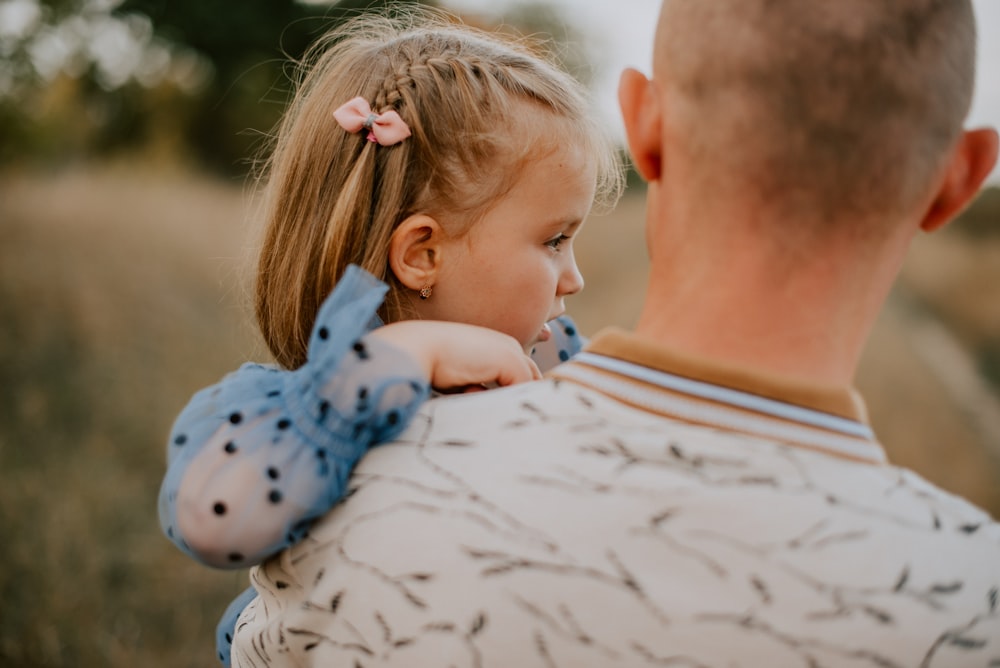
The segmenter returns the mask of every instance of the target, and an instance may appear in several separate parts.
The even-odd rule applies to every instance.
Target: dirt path
[[[906,312],[908,335],[917,356],[935,375],[956,408],[967,416],[970,426],[993,457],[1000,459],[1000,396],[979,371],[974,358],[949,327],[930,314],[929,310],[915,299],[911,299]]]

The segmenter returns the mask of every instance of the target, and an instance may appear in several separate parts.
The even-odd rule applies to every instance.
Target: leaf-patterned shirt
[[[234,667],[281,666],[519,668],[644,666],[713,667],[984,667],[1000,665],[1000,527],[985,513],[906,470],[889,465],[864,419],[864,408],[851,390],[809,386],[681,357],[617,330],[600,336],[587,350],[540,382],[474,395],[428,401],[400,438],[369,453],[352,476],[350,498],[316,523],[308,538],[250,572],[258,594],[239,618],[233,649]]]
[[[406,352],[367,334],[381,324],[376,314],[388,287],[357,266],[350,266],[320,309],[311,333],[306,364],[293,372],[266,365],[248,363],[216,384],[196,393],[174,422],[168,444],[168,468],[159,496],[160,521],[165,533],[184,553],[209,566],[238,569],[255,564],[306,536],[313,521],[343,498],[350,469],[371,445],[383,442],[401,432],[430,393],[427,381],[418,364]],[[583,341],[568,316],[553,323],[552,337],[532,353],[542,370],[579,352]],[[229,666],[229,646],[236,617],[255,592],[248,590],[230,605],[216,630],[218,658]]]

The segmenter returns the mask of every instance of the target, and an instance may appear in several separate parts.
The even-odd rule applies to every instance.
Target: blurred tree
[[[157,152],[183,157],[227,174],[243,174],[260,134],[270,131],[285,106],[288,87],[284,69],[290,60],[299,59],[313,39],[350,15],[369,10],[411,4],[436,5],[435,0],[343,0],[334,4],[291,0],[244,0],[238,3],[215,0],[0,0],[0,163],[9,163],[29,156],[48,164],[119,151],[153,148]]]
[[[237,4],[228,0],[0,0],[0,166],[28,158],[47,165],[130,151],[141,151],[172,160],[185,160],[235,177],[246,173],[262,137],[273,128],[284,108],[290,91],[289,64],[299,59],[313,40],[348,17],[367,11],[410,5],[440,6],[438,0],[243,0]],[[484,2],[484,16],[469,17],[472,23],[491,30],[499,26],[540,38],[561,63],[583,81],[591,80],[591,62],[579,34],[557,9],[541,2],[524,2],[491,6]]]
[[[260,134],[269,132],[287,103],[288,81],[285,71],[289,61],[299,59],[314,39],[346,18],[362,11],[383,8],[388,5],[435,4],[429,1],[343,0],[335,4],[305,3],[294,0],[244,0],[238,4],[225,0],[125,0],[114,12],[121,17],[136,14],[150,18],[157,36],[169,42],[191,48],[211,65],[211,81],[200,90],[188,111],[189,117],[182,139],[185,145],[192,147],[200,161],[225,172],[242,172]]]

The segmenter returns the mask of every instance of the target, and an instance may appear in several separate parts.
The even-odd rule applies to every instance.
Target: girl
[[[583,288],[571,244],[594,202],[612,203],[621,191],[621,171],[615,148],[593,117],[577,82],[521,45],[421,14],[399,19],[366,17],[350,22],[312,50],[307,71],[279,128],[269,164],[265,205],[266,229],[257,274],[256,313],[263,335],[279,366],[247,365],[194,397],[177,419],[170,437],[168,471],[160,493],[160,518],[167,535],[186,553],[213,567],[244,567],[259,562],[304,536],[310,523],[342,498],[350,469],[370,445],[393,438],[433,389],[446,391],[481,385],[506,385],[539,377],[539,368],[524,352],[532,350],[543,369],[576,352],[581,342],[563,312],[563,298]],[[219,628],[220,659],[228,664],[228,637],[252,590],[232,603]]]

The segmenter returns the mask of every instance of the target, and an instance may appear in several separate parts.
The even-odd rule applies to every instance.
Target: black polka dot
[[[357,355],[359,359],[364,360],[368,359],[368,353],[364,343],[360,341],[356,341],[352,347],[354,351]]]
[[[227,509],[224,503],[220,502],[216,502],[213,507],[213,510],[215,514],[220,516],[225,514]]]
[[[275,397],[280,396],[281,392],[280,390],[273,390],[267,393],[267,397]]]
[[[241,422],[243,418],[242,414],[238,412],[234,412],[229,416],[229,420],[231,424],[236,425]]]
[[[319,459],[324,459],[327,457],[327,453],[325,449],[319,449],[316,454]]]
[[[318,335],[321,340],[327,340],[329,337],[329,331],[327,327],[321,327],[318,331]]]
[[[173,538],[174,533],[172,527],[168,527],[167,532],[167,534],[169,538]]]
[[[291,421],[287,418],[283,418],[278,421],[276,426],[280,430],[284,430],[288,429],[291,425]]]
[[[230,441],[225,444],[224,448],[225,452],[231,454],[236,452],[237,448],[236,444],[232,441]]]
[[[565,350],[560,350],[559,353],[559,359],[564,362],[568,360],[570,356],[569,357],[569,353]]]
[[[271,503],[275,504],[280,503],[283,497],[281,491],[276,489],[274,489],[269,492],[268,498]]]
[[[235,552],[228,554],[228,560],[233,563],[243,562],[244,557],[241,553]]]
[[[174,444],[179,446],[184,445],[187,441],[187,436],[184,434],[178,434],[174,440]]]
[[[267,470],[267,476],[272,480],[276,480],[280,477],[280,473],[278,469],[274,467],[269,467]]]
[[[399,415],[397,411],[394,410],[389,412],[386,418],[387,422],[391,425],[396,425],[399,421]]]
[[[220,652],[218,655],[218,658],[222,661],[224,662],[225,661],[225,657],[223,653]]]
[[[330,405],[328,401],[323,400],[318,404],[319,414],[319,419],[324,420],[330,409]]]
[[[232,643],[232,638],[231,634],[227,633],[225,635],[226,642],[230,644]]]
[[[564,330],[567,335],[570,336],[574,336],[576,333],[576,329],[571,326],[566,326]]]
[[[368,397],[368,393],[369,391],[367,387],[363,386],[358,390],[358,398],[361,399],[365,399]]]

